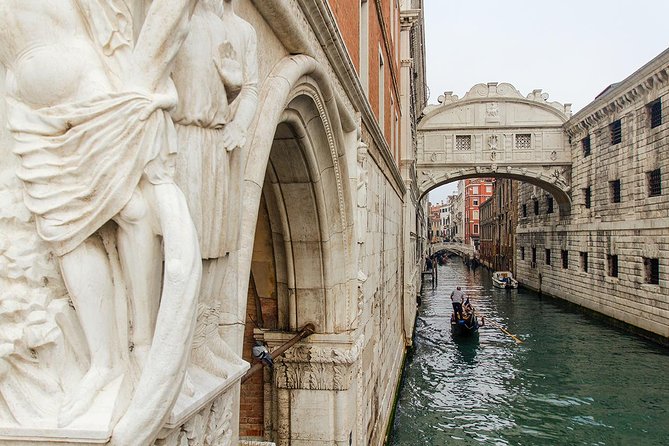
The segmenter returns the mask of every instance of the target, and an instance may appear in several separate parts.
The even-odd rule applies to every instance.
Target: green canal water
[[[389,445],[603,445],[640,446],[669,445],[669,350],[589,317],[560,302],[523,289],[508,291],[493,288],[489,271],[483,267],[471,272],[457,259],[439,268],[439,286],[424,293],[416,327],[415,348],[408,356]],[[467,340],[452,339],[449,320],[451,312],[450,291],[460,284],[480,314],[501,325],[525,342],[518,344],[500,330],[489,326],[481,329],[479,335]]]

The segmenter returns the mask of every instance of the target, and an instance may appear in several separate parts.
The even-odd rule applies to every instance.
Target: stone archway
[[[267,376],[261,393],[272,396],[264,412],[264,433],[284,444],[300,436],[295,420],[328,405],[332,414],[354,403],[355,391],[349,391],[351,374],[345,371],[355,362],[357,353],[350,353],[351,344],[338,334],[349,330],[356,315],[356,290],[357,270],[354,262],[347,261],[355,251],[353,232],[353,206],[345,147],[357,141],[356,127],[338,104],[323,70],[314,59],[304,56],[291,56],[277,65],[261,90],[259,119],[255,124],[249,159],[247,163],[240,260],[240,288],[245,294],[239,298],[239,320],[243,320],[247,289],[253,302],[263,305],[258,283],[270,283],[261,276],[273,275],[275,290],[275,326],[260,334],[271,348],[283,343],[307,323],[314,323],[319,341],[315,345],[307,341],[295,347],[276,363],[273,374]],[[254,258],[254,238],[264,242],[264,253],[272,260]],[[338,433],[351,428],[335,417],[331,430]],[[249,289],[249,270],[255,282]],[[245,383],[244,394],[252,392]],[[340,392],[333,400],[334,391]]]
[[[476,84],[462,99],[449,93],[440,97],[440,105],[427,107],[418,128],[417,168],[419,187],[422,195],[442,184],[463,179],[481,177],[508,178],[530,183],[540,187],[553,195],[563,214],[571,208],[571,151],[563,125],[571,115],[570,106],[547,101],[548,95],[537,89],[525,97],[509,83]]]

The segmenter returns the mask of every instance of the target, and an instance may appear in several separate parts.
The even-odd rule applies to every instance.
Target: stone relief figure
[[[7,123],[14,140],[14,153],[21,161],[16,173],[24,186],[24,202],[34,218],[39,236],[57,257],[66,290],[76,310],[82,341],[69,340],[88,352],[82,378],[56,409],[45,404],[35,394],[30,401],[19,401],[11,386],[2,388],[2,406],[10,416],[32,404],[39,407],[34,413],[45,416],[44,427],[49,427],[54,412],[59,427],[70,425],[83,415],[116,383],[122,388],[106,409],[118,420],[110,443],[117,445],[147,445],[154,439],[177,396],[182,382],[194,330],[201,261],[195,231],[184,197],[170,176],[169,161],[176,151],[176,135],[168,110],[176,106],[176,93],[169,75],[174,58],[187,34],[190,14],[198,0],[151,0],[143,23],[137,24],[132,12],[143,9],[126,0],[55,0],[47,2],[0,0],[0,62],[6,69]],[[41,347],[58,341],[60,335],[73,338],[78,330],[67,322],[37,317],[31,335],[33,360],[40,362]],[[11,372],[21,386],[21,369],[15,367],[0,375],[6,383]],[[5,317],[21,318],[21,312],[4,312]]]
[[[204,264],[193,363],[224,379],[232,370],[244,364],[232,350],[240,346],[229,346],[219,335],[222,313],[237,319],[236,304],[230,300],[237,298],[237,272],[236,263],[241,222],[241,187],[243,180],[243,150],[246,140],[246,132],[254,116],[258,101],[258,78],[256,33],[253,27],[234,12],[232,0],[201,0],[193,12],[191,32],[177,56],[172,74],[180,99],[173,116],[176,126],[179,144],[177,182],[186,195],[196,228]]]

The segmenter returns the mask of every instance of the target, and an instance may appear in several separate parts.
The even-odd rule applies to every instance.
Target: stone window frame
[[[659,279],[660,275],[659,270],[659,258],[652,258],[642,257],[644,268],[644,280],[646,284],[655,285],[659,285]]]
[[[561,254],[562,268],[564,269],[568,269],[569,264],[568,260],[569,256],[568,255],[569,251],[567,250],[561,250]]]
[[[609,195],[611,203],[621,203],[622,199],[621,179],[615,179],[617,180],[612,180],[608,182],[609,186]]]
[[[551,249],[549,248],[545,248],[545,264],[549,266],[551,265]]]
[[[606,258],[607,264],[607,269],[606,267],[607,277],[618,278],[619,274],[619,259],[617,254],[607,254]]]
[[[646,109],[648,118],[648,124],[651,129],[658,127],[662,125],[662,105],[661,98],[657,98],[646,105]]]
[[[591,138],[589,134],[581,140],[581,145],[582,149],[583,157],[589,157],[591,154]]]
[[[467,152],[472,150],[472,140],[473,138],[471,134],[460,134],[455,136],[454,147],[456,152]],[[458,144],[460,140],[463,144],[460,144],[468,147],[459,148]],[[464,144],[466,141],[469,144]]]
[[[609,124],[609,132],[611,145],[616,145],[622,142],[622,119],[617,119]]]
[[[579,252],[580,266],[581,271],[585,272],[586,274],[588,271],[588,252],[584,251]]]
[[[662,195],[661,180],[661,172],[660,168],[659,168],[646,172],[646,177],[647,189],[648,197],[656,197]]]
[[[514,146],[513,146],[515,150],[528,150],[526,151],[532,150],[534,140],[532,133],[515,133],[514,136]]]

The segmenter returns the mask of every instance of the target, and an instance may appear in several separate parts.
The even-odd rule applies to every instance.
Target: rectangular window
[[[534,268],[536,265],[536,249],[537,248],[533,247],[531,249],[531,266]]]
[[[621,201],[621,184],[620,180],[615,180],[613,181],[609,181],[609,185],[611,202],[614,203],[620,203]]]
[[[591,189],[592,188],[588,187],[581,190],[583,191],[585,208],[590,210],[591,206]]]
[[[479,204],[478,201],[478,199],[473,199],[473,205],[476,206]]]
[[[479,210],[473,210],[472,213],[472,220],[479,220]]]
[[[545,261],[546,265],[551,265],[551,250],[549,249],[545,249]]]
[[[590,156],[591,152],[590,134],[581,141],[582,145],[583,156],[586,157]]]
[[[622,140],[622,131],[621,120],[619,119],[610,124],[609,126],[611,145],[619,144]]]
[[[474,227],[473,232],[474,234],[478,234],[479,232],[479,226],[478,224],[474,224],[473,229]]]
[[[472,189],[472,194],[474,195],[478,195],[479,193],[479,187],[477,186],[473,186]]]
[[[648,195],[650,197],[661,196],[661,172],[659,168],[654,170],[647,173]]]
[[[455,146],[456,150],[461,151],[467,151],[471,150],[471,135],[456,135],[456,142]]]
[[[580,267],[582,271],[587,272],[588,272],[588,253],[586,252],[580,252]]]
[[[553,212],[553,197],[549,196],[547,196],[547,214],[552,214]]]
[[[659,284],[659,259],[655,258],[643,258],[644,267],[645,275],[645,282],[649,284]]]
[[[539,215],[539,203],[537,199],[533,200],[534,215]]]
[[[525,249],[524,247],[520,247],[520,254],[521,260],[525,260]]]
[[[525,150],[531,149],[531,134],[516,134],[515,137],[515,147],[516,149]]]
[[[378,90],[378,101],[379,113],[378,120],[382,135],[385,135],[385,93],[386,89],[385,84],[385,71],[383,55],[379,46],[379,66],[378,83],[379,81]]]
[[[522,217],[527,217],[527,206],[528,205],[524,204],[522,206]]]
[[[658,99],[652,102],[647,106],[649,115],[650,127],[653,128],[660,126],[662,123],[662,110],[661,99]]]
[[[492,193],[492,186],[490,185],[486,185],[486,193]]]
[[[568,250],[561,250],[562,268],[567,269],[568,267]]]
[[[607,255],[607,270],[608,276],[613,277],[618,277],[618,256],[616,255]]]
[[[360,0],[360,30],[359,28],[360,59],[359,63],[360,67],[360,79],[362,86],[362,88],[366,95],[369,95],[369,41],[368,43],[369,35],[369,4],[368,0]]]

